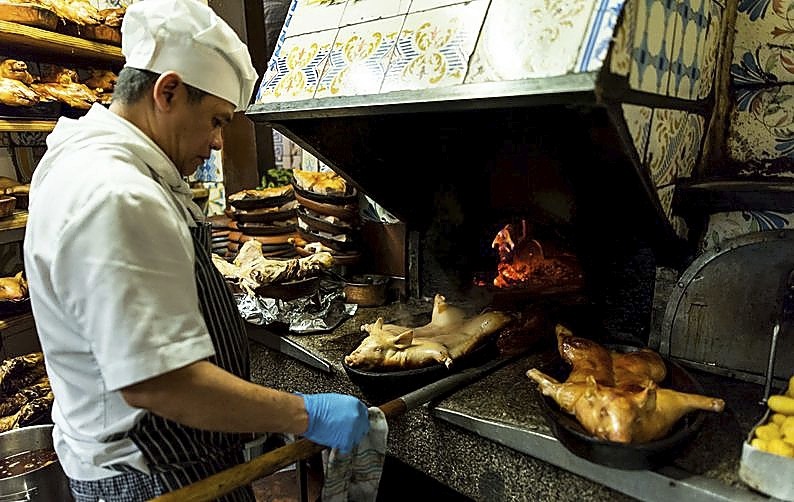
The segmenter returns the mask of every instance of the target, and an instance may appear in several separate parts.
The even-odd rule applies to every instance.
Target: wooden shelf
[[[9,317],[4,319],[0,319],[0,331],[7,331],[11,330],[18,331],[24,329],[29,329],[34,326],[34,320],[33,315],[30,311],[25,313]]]
[[[55,126],[57,120],[51,119],[27,119],[21,118],[15,119],[0,119],[0,132],[51,132]]]
[[[7,21],[0,21],[0,45],[7,47],[13,47],[15,51],[25,52],[47,56],[57,55],[105,62],[120,66],[124,63],[124,59],[120,47],[62,34]]]
[[[21,241],[24,237],[28,214],[27,210],[16,210],[8,217],[0,219],[0,244],[4,244]]]

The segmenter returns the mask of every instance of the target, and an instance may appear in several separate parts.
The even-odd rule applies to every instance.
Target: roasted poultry
[[[60,101],[74,108],[83,109],[87,109],[97,100],[96,95],[91,89],[84,84],[79,83],[79,79],[76,71],[64,68],[58,68],[55,72],[47,74],[42,77],[42,83],[35,83],[30,86],[35,90],[44,101]]]
[[[482,342],[510,322],[512,318],[509,314],[499,311],[491,311],[468,318],[462,309],[447,304],[444,295],[437,294],[434,299],[434,304],[430,323],[417,327],[409,327],[383,323],[383,318],[378,318],[374,323],[362,325],[361,330],[367,332],[367,336],[352,353],[345,357],[345,363],[351,367],[366,369],[408,369],[424,367],[434,363],[445,364],[448,368],[457,359],[469,353],[482,344]]]
[[[663,360],[654,352],[647,349],[625,354],[613,352],[592,341],[575,336],[565,327],[558,325],[556,329],[559,354],[573,368],[566,382],[560,382],[535,368],[529,370],[526,375],[539,384],[541,392],[555,400],[562,410],[575,416],[584,429],[599,438],[622,443],[643,443],[664,437],[681,417],[692,411],[699,410],[719,412],[724,409],[724,400],[662,388],[657,385],[666,377],[666,368]]]

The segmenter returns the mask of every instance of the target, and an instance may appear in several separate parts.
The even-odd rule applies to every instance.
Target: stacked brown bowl
[[[360,255],[358,238],[359,218],[359,209],[358,194],[355,188],[347,184],[344,179],[332,171],[314,172],[295,169],[293,173],[293,185],[298,206],[296,212],[297,220],[296,229],[301,239],[295,242],[298,254],[305,255],[310,254],[312,246],[332,253],[336,265],[351,265],[358,262]]]
[[[262,243],[263,256],[277,258],[290,258],[296,256],[295,247],[290,242],[299,236],[296,232],[296,210],[298,206],[292,184],[273,188],[243,190],[228,196],[226,213],[231,219],[229,237],[229,255],[234,256],[242,245],[249,240],[256,240]]]

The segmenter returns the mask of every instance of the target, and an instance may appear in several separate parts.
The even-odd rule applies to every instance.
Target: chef
[[[365,435],[369,427],[366,406],[355,397],[338,394],[293,394],[255,385],[249,381],[249,354],[244,326],[229,292],[210,260],[209,248],[210,229],[183,179],[222,146],[222,129],[248,104],[257,76],[244,43],[211,9],[196,0],[144,0],[129,6],[122,27],[122,51],[126,59],[109,110],[96,103],[81,120],[61,118],[47,140],[48,150],[33,174],[24,255],[33,311],[55,399],[52,412],[54,445],[76,501],[141,501],[186,485],[242,462],[242,445],[256,432],[296,433],[325,446],[348,451]],[[223,497],[223,501],[255,500],[248,486]]]

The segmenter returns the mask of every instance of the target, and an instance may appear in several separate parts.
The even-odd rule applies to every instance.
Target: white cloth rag
[[[343,454],[337,449],[323,451],[323,458],[325,473],[321,497],[322,502],[375,502],[385,459],[388,430],[388,424],[382,411],[376,407],[370,407],[368,411],[370,426],[369,431],[358,445],[349,453]]]

